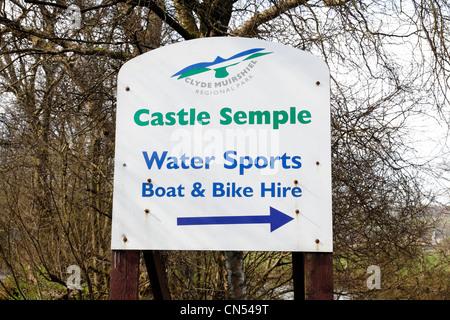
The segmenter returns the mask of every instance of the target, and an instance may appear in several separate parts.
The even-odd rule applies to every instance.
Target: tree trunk
[[[224,253],[226,260],[227,275],[228,285],[228,289],[229,299],[234,300],[246,300],[246,292],[245,279],[243,267],[243,251],[227,251]]]

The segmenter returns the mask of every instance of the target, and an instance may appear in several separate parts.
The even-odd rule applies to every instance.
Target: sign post
[[[135,250],[114,250],[112,253],[111,280],[110,300],[136,300],[138,297],[139,273],[139,266],[140,252]]]
[[[332,253],[331,172],[329,72],[325,63],[311,54],[275,43],[255,39],[218,37],[186,41],[154,50],[131,60],[122,67],[118,77],[116,139],[112,234],[111,246],[114,251],[128,250],[150,252],[162,250],[287,251],[295,253]],[[296,261],[304,260],[306,269],[310,260],[305,258]]]

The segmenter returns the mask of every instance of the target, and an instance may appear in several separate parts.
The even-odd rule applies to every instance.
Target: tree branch
[[[100,5],[88,8],[80,9],[81,14],[82,13],[93,10],[118,4],[119,3],[126,3],[138,7],[145,7],[153,12],[162,20],[166,23],[172,28],[180,35],[186,40],[197,38],[189,32],[184,28],[174,19],[167,14],[163,9],[159,7],[155,1],[151,0],[115,0],[107,4]],[[26,3],[34,4],[39,5],[47,5],[56,7],[64,9],[67,9],[69,6],[61,4],[47,2],[43,1],[35,0],[25,0]]]
[[[197,38],[189,32],[184,28],[175,20],[171,17],[161,8],[152,0],[118,0],[117,3],[126,3],[130,4],[134,6],[146,7],[153,12],[162,20],[166,23],[172,28],[186,40]]]
[[[195,18],[193,12],[198,4],[197,2],[174,0],[174,4],[177,14],[179,22],[186,30],[192,34],[199,35],[199,30],[196,24]]]
[[[25,0],[25,3],[40,5],[44,5],[51,6],[63,9],[68,9],[70,5],[67,5],[59,3],[52,3],[44,1],[34,0]],[[107,7],[114,5],[122,1],[115,0],[108,3],[91,7],[82,9],[80,7],[80,12],[82,13]]]
[[[87,48],[84,46],[76,45],[72,44],[65,40],[56,37],[52,37],[47,34],[40,31],[31,29],[24,27],[18,22],[0,16],[0,24],[3,24],[13,32],[16,32],[21,35],[26,35],[29,40],[34,41],[36,38],[48,40],[63,47],[63,50],[57,50],[51,46],[43,44],[39,47],[35,47],[31,49],[21,49],[23,52],[28,51],[38,53],[58,54],[66,52],[71,52],[83,55],[101,55],[116,59],[127,60],[131,58],[131,56],[119,51],[109,50],[101,47],[91,48]]]
[[[285,12],[298,6],[306,4],[309,0],[281,0],[270,8],[262,12],[256,14],[235,31],[236,36],[255,36],[257,33],[257,29],[260,25],[269,21],[279,16]]]

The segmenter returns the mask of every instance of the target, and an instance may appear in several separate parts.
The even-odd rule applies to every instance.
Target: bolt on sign
[[[117,250],[223,250],[332,252],[331,176],[329,71],[325,63],[311,54],[279,44],[255,39],[220,37],[189,40],[154,50],[126,62],[118,74],[117,114],[112,233],[112,249]]]

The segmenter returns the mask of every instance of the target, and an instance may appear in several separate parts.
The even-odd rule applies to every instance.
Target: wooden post
[[[130,250],[112,250],[112,257],[111,274],[110,285],[110,300],[138,300],[139,272],[140,251]]]
[[[161,256],[159,251],[148,250],[144,250],[143,255],[151,285],[152,290],[153,294],[155,300],[170,300],[170,293],[167,285],[167,281],[165,273],[164,267]]]
[[[305,282],[305,300],[333,300],[333,272],[332,253],[323,253],[315,252],[313,253],[304,253]]]
[[[294,295],[294,300],[333,300],[333,276],[332,253],[308,252],[309,253],[297,252],[292,252]]]

